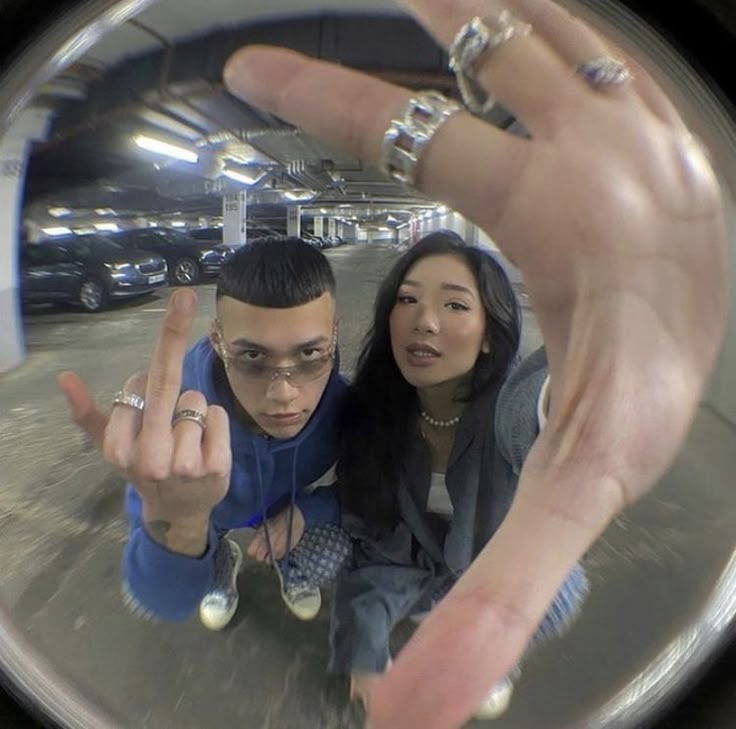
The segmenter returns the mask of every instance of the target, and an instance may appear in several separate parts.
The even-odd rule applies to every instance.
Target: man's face
[[[217,303],[220,337],[213,335],[214,348],[227,364],[227,374],[232,390],[243,409],[264,432],[276,438],[290,438],[298,434],[306,424],[319,403],[331,373],[335,315],[335,301],[330,293],[326,292],[318,298],[304,305],[283,309],[254,306],[226,296],[220,298]],[[285,368],[275,371],[269,368]]]

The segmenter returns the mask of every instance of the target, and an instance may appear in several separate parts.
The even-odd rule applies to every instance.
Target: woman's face
[[[459,257],[449,254],[439,254],[420,259],[410,269],[399,288],[396,301],[389,320],[392,351],[400,371],[409,383],[419,389],[462,380],[473,368],[480,352],[489,352],[489,346],[485,338],[486,316],[475,279],[471,271]]]

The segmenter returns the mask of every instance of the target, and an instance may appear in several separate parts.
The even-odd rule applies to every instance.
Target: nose
[[[414,323],[414,330],[418,332],[429,333],[437,333],[439,330],[439,318],[433,307],[423,303],[419,303],[415,308],[416,316]]]
[[[299,393],[299,389],[295,387],[287,376],[279,375],[270,382],[266,393],[266,397],[273,402],[284,405],[290,403],[296,399]]]

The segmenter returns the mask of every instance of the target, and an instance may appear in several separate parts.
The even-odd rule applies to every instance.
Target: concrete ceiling
[[[346,210],[380,225],[390,215],[399,223],[407,221],[414,210],[426,207],[429,202],[387,179],[383,174],[229,95],[221,83],[221,68],[232,51],[246,43],[267,42],[294,48],[313,56],[336,61],[415,88],[437,88],[451,94],[455,88],[444,53],[412,19],[398,12],[393,4],[381,3],[383,13],[359,13],[368,3],[340,2],[340,12],[318,12],[312,4],[291,2],[176,1],[152,5],[145,13],[117,30],[45,89],[42,101],[53,108],[54,119],[49,138],[33,148],[27,182],[25,215],[42,225],[50,223],[48,208],[70,208],[81,226],[93,222],[95,208],[110,208],[127,218],[187,213],[192,217],[218,215],[223,194],[243,188],[221,175],[225,167],[261,170],[263,178],[249,189],[249,209],[254,217],[286,218],[284,191],[312,191],[311,197],[302,203],[308,214],[311,209]],[[138,150],[130,140],[141,132],[196,149],[201,160],[194,166]],[[495,119],[502,127],[514,120],[501,109]],[[294,18],[294,7],[308,7],[309,14]]]

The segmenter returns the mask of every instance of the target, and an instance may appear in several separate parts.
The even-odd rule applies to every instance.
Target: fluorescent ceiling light
[[[86,228],[75,228],[73,232],[78,235],[86,235],[90,234],[95,233],[95,229],[93,228],[88,228],[84,227]]]
[[[150,228],[154,228],[158,227],[158,223],[154,222],[149,222],[148,225]]]
[[[68,208],[62,207],[54,207],[48,209],[48,214],[55,218],[59,218],[68,216],[72,213]]]
[[[118,232],[120,229],[117,223],[101,223],[99,224],[95,224],[95,228],[99,231]]]
[[[46,235],[50,236],[54,236],[67,235],[72,234],[72,230],[67,227],[51,227],[47,228],[43,228],[42,230]]]
[[[177,228],[182,228],[186,225],[184,221],[173,221],[172,223],[171,221],[171,226]]]
[[[192,163],[198,162],[199,158],[198,154],[188,149],[143,135],[137,135],[134,139],[135,143],[142,149]]]
[[[315,193],[311,191],[287,191],[283,193],[284,197],[290,200],[296,201],[309,199],[313,197]]]
[[[250,185],[255,183],[265,174],[261,171],[254,174],[250,174],[246,172],[229,169],[225,169],[222,174],[225,176],[238,182]]]
[[[112,209],[108,208],[98,208],[94,210],[96,214],[102,216],[116,215],[116,211]]]

